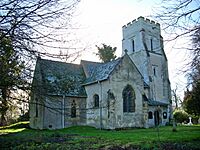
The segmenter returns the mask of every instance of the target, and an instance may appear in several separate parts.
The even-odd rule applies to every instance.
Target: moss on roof
[[[87,96],[86,93],[85,89],[83,85],[87,85],[95,83],[99,81],[107,80],[117,65],[122,61],[123,57],[122,57],[115,60],[105,63],[101,63],[88,61],[81,61],[81,64],[75,64],[62,62],[43,59],[39,58],[37,61],[35,73],[41,74],[38,76],[39,75],[34,75],[36,81],[38,77],[42,77],[41,82],[39,78],[36,85],[36,86],[40,84],[42,85],[42,87],[48,95],[64,95],[68,96],[85,97]]]
[[[85,89],[81,86],[85,79],[84,70],[83,72],[82,66],[75,64],[68,63],[55,61],[42,59],[40,59],[36,62],[39,63],[41,75],[42,77],[43,86],[46,90],[47,94],[53,95],[57,95],[76,96],[86,96],[86,94]]]

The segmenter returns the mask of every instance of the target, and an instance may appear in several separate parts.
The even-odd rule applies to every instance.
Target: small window
[[[95,94],[93,98],[94,98],[94,106],[95,108],[99,108],[99,95]]]
[[[148,119],[153,119],[153,115],[151,111],[149,111],[148,114]]]
[[[165,112],[163,112],[163,119],[167,119],[167,113]]]
[[[132,41],[132,50],[134,53],[135,49],[135,43],[133,39]]]
[[[35,101],[35,117],[38,117],[38,98],[36,98]]]
[[[71,118],[76,118],[76,104],[74,100],[73,101],[71,105]]]

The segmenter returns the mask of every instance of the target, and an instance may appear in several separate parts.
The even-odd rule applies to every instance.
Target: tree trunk
[[[7,88],[3,88],[2,91],[2,101],[0,110],[1,112],[1,118],[0,122],[1,120],[0,125],[2,126],[6,125],[6,117],[5,119],[6,113],[9,107],[8,104],[8,92]]]

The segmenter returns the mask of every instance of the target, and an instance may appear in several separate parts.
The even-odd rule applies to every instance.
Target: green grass
[[[21,149],[19,150],[28,149],[63,149],[107,149],[111,148],[116,149],[120,147],[134,148],[139,149],[200,149],[200,126],[177,126],[177,132],[172,132],[172,127],[170,126],[162,127],[158,128],[140,129],[130,129],[117,131],[113,130],[101,130],[86,126],[77,126],[64,129],[56,130],[34,130],[28,128],[28,122],[22,122],[4,127],[0,127],[0,149]]]

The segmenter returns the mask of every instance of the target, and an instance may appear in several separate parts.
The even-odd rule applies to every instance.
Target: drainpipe
[[[63,93],[62,106],[62,128],[64,128],[64,118],[65,120],[64,113],[65,113],[64,110],[65,106],[64,108],[65,95]]]
[[[100,81],[98,81],[99,86],[100,84],[100,90],[99,88],[100,92],[99,90],[100,94],[100,99],[99,104],[100,112],[99,110],[100,115],[99,113],[100,117],[100,128],[102,131],[102,85]]]

